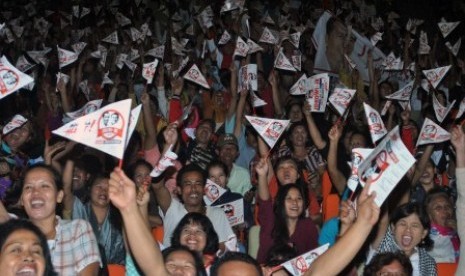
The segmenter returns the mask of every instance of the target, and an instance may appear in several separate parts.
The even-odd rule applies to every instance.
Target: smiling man
[[[204,188],[206,182],[206,178],[202,169],[196,165],[191,164],[184,167],[178,172],[177,179],[177,192],[180,200],[171,197],[170,193],[166,188],[163,181],[156,183],[151,183],[161,210],[160,214],[163,220],[164,230],[164,236],[163,243],[166,247],[170,246],[170,241],[173,231],[185,214],[192,212],[197,212],[206,215],[211,221],[219,237],[220,248],[223,248],[224,242],[235,236],[232,230],[228,220],[221,208],[205,206],[203,202]]]

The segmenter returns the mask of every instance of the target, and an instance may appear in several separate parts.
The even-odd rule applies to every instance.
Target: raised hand
[[[109,186],[109,197],[114,206],[118,208],[121,211],[126,210],[132,207],[137,207],[136,198],[136,187],[134,182],[126,176],[124,172],[119,168],[115,168],[110,175]]]
[[[362,223],[366,223],[372,226],[374,226],[378,221],[380,213],[380,208],[376,204],[374,200],[376,198],[376,194],[374,191],[369,195],[369,191],[372,181],[368,180],[357,201],[357,221],[360,221]]]
[[[165,139],[166,145],[175,145],[177,141],[178,138],[177,125],[176,123],[172,123],[167,127],[163,133]]]
[[[339,141],[339,140],[342,135],[342,126],[338,124],[335,124],[330,130],[328,134],[328,136],[330,140],[335,142]]]
[[[261,176],[266,177],[269,169],[269,165],[268,164],[267,159],[263,158],[262,157],[256,165],[255,169],[258,175]]]

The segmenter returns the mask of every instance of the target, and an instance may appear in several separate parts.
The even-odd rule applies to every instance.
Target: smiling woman
[[[25,220],[12,220],[0,225],[0,270],[4,276],[22,275],[47,276],[53,276],[57,275],[54,271],[50,258],[50,254],[45,237],[40,230],[30,222]]]

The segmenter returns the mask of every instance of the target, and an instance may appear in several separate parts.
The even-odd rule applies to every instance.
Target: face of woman
[[[291,134],[291,143],[295,146],[305,146],[305,145],[307,141],[307,133],[303,126],[298,126],[294,128]]]
[[[2,275],[9,276],[17,275],[39,276],[43,275],[45,270],[45,260],[39,238],[32,232],[27,230],[22,229],[14,232],[8,237],[1,249],[0,254],[0,270]]]
[[[408,216],[397,221],[393,229],[395,239],[397,244],[404,253],[409,257],[413,252],[415,247],[419,245],[422,240],[427,236],[428,230],[424,228],[417,214],[414,213]]]
[[[422,175],[420,177],[419,182],[422,184],[429,184],[433,183],[435,174],[435,168],[433,163],[432,162],[428,162],[426,165]]]
[[[226,184],[227,186],[228,179],[224,171],[221,167],[213,167],[209,169],[209,179],[214,182],[220,186],[224,188],[226,188]]]
[[[19,128],[14,130],[10,133],[4,138],[5,141],[11,149],[12,151],[16,151],[23,145],[28,141],[31,134],[30,127],[29,123],[26,123],[26,124]]]
[[[136,167],[134,173],[134,180],[137,186],[141,186],[145,181],[148,181],[149,184],[151,180],[150,175],[150,170],[147,166],[143,165],[140,165]]]
[[[296,189],[290,189],[287,194],[285,198],[285,208],[286,216],[289,218],[294,218],[296,219],[302,214],[303,210],[303,199],[301,193]]]
[[[41,168],[37,168],[29,171],[24,179],[23,188],[21,198],[21,204],[23,205],[28,216],[32,221],[43,220],[48,218],[55,217],[56,204],[61,202],[63,198],[63,191],[58,191],[52,174],[47,169]]]
[[[166,269],[171,276],[196,276],[196,270],[195,261],[191,254],[187,252],[181,250],[179,251],[175,251],[168,255],[165,261],[165,265]]]
[[[289,118],[291,122],[297,122],[302,120],[303,118],[302,110],[300,106],[296,105],[293,105],[290,109],[289,114]]]
[[[190,249],[197,252],[202,253],[206,246],[207,238],[206,232],[203,229],[199,224],[187,224],[189,225],[185,225],[181,232],[180,239],[180,244],[186,246]]]
[[[278,181],[282,185],[288,185],[286,184],[296,183],[296,182],[298,178],[299,177],[297,168],[295,163],[291,161],[287,160],[282,162],[277,166],[276,170],[276,174]]]
[[[453,210],[451,202],[446,198],[443,196],[438,196],[432,200],[428,205],[428,213],[430,217],[432,223],[437,224],[444,227],[447,225],[447,221],[451,219],[452,219],[453,214]]]
[[[93,186],[91,188],[91,201],[92,205],[98,206],[101,207],[108,207],[110,202],[109,195],[108,197],[109,183],[109,179],[107,178],[100,178],[102,179],[97,179]]]

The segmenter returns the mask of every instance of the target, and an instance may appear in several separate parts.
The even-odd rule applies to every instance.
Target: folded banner
[[[351,174],[348,180],[347,185],[349,189],[353,192],[355,191],[359,184],[358,169],[360,165],[365,159],[373,150],[374,149],[368,148],[356,148],[352,149],[352,155],[350,164],[351,170]]]
[[[210,89],[210,87],[202,73],[200,71],[196,64],[193,64],[186,74],[184,75],[184,79],[186,79],[195,83],[206,88],[206,89]]]
[[[451,65],[448,66],[446,66],[432,69],[428,70],[424,70],[422,71],[430,83],[435,89],[444,77],[451,67]]]
[[[117,158],[122,159],[128,134],[128,125],[131,108],[131,100],[127,99],[110,104],[94,112],[78,118],[53,131],[53,133],[104,152]]]
[[[112,44],[118,45],[119,43],[118,34],[117,36],[117,31],[115,31],[103,39],[101,40],[104,42],[106,42]]]
[[[3,127],[2,131],[3,135],[6,135],[16,129],[21,127],[28,122],[28,119],[19,114],[17,114]]]
[[[282,134],[286,129],[290,122],[290,120],[281,120],[265,118],[250,116],[245,116],[252,126],[270,147],[272,149]]]
[[[460,23],[460,21],[454,22],[446,22],[444,18],[443,19],[442,17],[441,22],[438,23],[438,26],[444,38],[446,38]]]
[[[329,77],[328,73],[323,73],[312,76],[308,78],[310,91],[307,95],[306,99],[310,106],[311,111],[321,113],[325,112],[329,93]]]
[[[360,165],[358,169],[358,176],[362,185],[366,183],[367,179],[371,178],[370,195],[374,190],[376,193],[375,203],[380,207],[397,184],[407,172],[412,167],[416,160],[411,154],[402,141],[399,132],[399,125],[392,129],[378,145]]]
[[[414,83],[414,81],[412,81],[397,91],[389,95],[388,95],[384,97],[391,100],[406,101],[410,101],[410,99]]]
[[[172,144],[169,148],[163,155],[153,169],[150,174],[151,177],[157,177],[161,175],[168,167],[173,166],[174,166],[174,161],[178,158],[177,154],[172,151],[173,146]]]
[[[28,75],[23,73],[12,65],[10,63],[4,55],[0,60],[0,99],[4,97],[9,95],[17,90],[22,88],[34,82],[34,79]]]
[[[416,145],[418,146],[426,144],[440,143],[451,139],[451,134],[431,120],[427,118],[425,118],[425,120],[421,129]]]
[[[60,69],[74,62],[78,59],[78,54],[74,52],[60,48],[61,47],[57,46],[59,63],[59,67]]]
[[[87,102],[84,106],[77,110],[72,112],[67,112],[66,115],[72,119],[74,119],[73,120],[83,116],[91,113],[99,109],[102,103],[102,100],[100,99],[96,100],[95,100]]]

